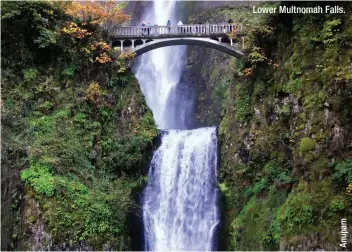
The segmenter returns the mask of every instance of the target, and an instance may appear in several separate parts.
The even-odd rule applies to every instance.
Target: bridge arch
[[[114,41],[111,43],[112,48],[113,47],[121,47],[122,42],[118,40]]]
[[[160,39],[156,39],[142,45],[135,47],[134,51],[137,56],[141,55],[147,52],[155,49],[169,46],[180,45],[188,45],[201,46],[209,48],[218,50],[238,58],[244,57],[244,53],[238,49],[236,45],[231,46],[225,43],[217,41],[212,39],[206,38],[199,38],[191,37],[187,38],[183,37],[181,38],[174,38]]]
[[[123,47],[128,47],[132,46],[132,41],[130,40],[125,40],[121,43],[123,43]]]
[[[144,44],[143,40],[139,39],[138,39],[134,41],[134,46],[139,46]]]

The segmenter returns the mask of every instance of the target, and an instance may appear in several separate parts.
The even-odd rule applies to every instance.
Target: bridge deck
[[[223,36],[235,30],[237,36],[243,36],[244,34],[241,25],[229,24],[199,24],[197,25],[192,25],[152,26],[138,26],[120,27],[116,28],[113,32],[109,34],[109,37],[113,39],[135,39],[142,38],[140,39],[157,38],[164,38],[187,37],[214,37]]]

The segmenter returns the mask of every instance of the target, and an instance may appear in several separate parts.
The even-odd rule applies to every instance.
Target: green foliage
[[[267,181],[264,179],[261,180],[255,184],[253,190],[253,192],[256,196],[259,193],[267,187]]]
[[[339,19],[333,19],[335,20],[330,20],[325,22],[324,27],[321,34],[321,38],[325,46],[330,46],[334,43],[337,42],[337,38],[333,36],[339,30],[338,28],[341,23],[341,20]]]
[[[135,207],[129,196],[130,190],[123,187],[120,180],[113,182],[102,180],[96,181],[94,185],[95,190],[93,192],[81,183],[63,176],[55,176],[56,195],[57,199],[54,198],[46,200],[43,216],[56,237],[60,240],[64,240],[64,237],[68,236],[75,242],[82,240],[90,241],[94,247],[105,242],[107,238],[113,242],[118,242],[122,235],[122,229],[126,220],[126,212]]]
[[[313,211],[313,207],[308,205],[300,205],[300,203],[297,203],[291,208],[286,209],[285,213],[283,217],[281,217],[281,220],[286,221],[293,225],[295,225],[308,224],[313,222],[314,215]]]
[[[291,108],[290,105],[284,105],[280,110],[280,114],[281,116],[285,116],[285,117],[289,116],[291,112]]]
[[[281,208],[280,213],[280,225],[285,236],[299,235],[317,231],[321,232],[324,237],[328,238],[329,232],[326,232],[326,226],[336,225],[336,221],[340,218],[339,213],[343,212],[347,207],[344,195],[333,195],[331,180],[329,179],[316,182],[308,183],[302,180],[299,182],[298,186],[289,196],[285,203]]]
[[[70,112],[68,110],[64,109],[61,109],[57,111],[53,116],[54,119],[57,120],[64,120],[69,118],[70,116]]]
[[[280,243],[280,238],[281,232],[279,224],[279,219],[278,215],[280,208],[277,208],[275,212],[274,218],[273,218],[272,222],[271,222],[266,236],[264,236],[261,242],[262,243],[264,247],[268,248],[273,249],[273,250],[278,248]]]
[[[35,120],[32,120],[30,123],[31,126],[36,135],[42,135],[49,134],[52,132],[53,128],[53,124],[51,118],[47,116],[43,116]]]
[[[300,142],[300,150],[303,154],[304,153],[311,151],[315,149],[315,145],[314,140],[308,137],[304,137],[306,138],[302,138]]]
[[[54,187],[53,181],[54,177],[52,175],[48,166],[46,165],[35,163],[30,164],[30,168],[26,169],[21,172],[21,180],[25,182],[27,184],[31,185],[38,194],[43,196],[50,197],[54,195],[55,185]]]
[[[57,43],[58,35],[58,30],[57,32],[44,28],[43,28],[39,30],[39,34],[38,38],[34,40],[34,43],[38,44],[39,49],[40,48],[44,48],[51,45],[51,44],[55,44]]]
[[[83,123],[86,122],[87,115],[86,115],[82,113],[78,113],[73,119],[74,123],[75,122]]]
[[[248,57],[249,63],[250,61],[252,65],[255,66],[259,63],[263,63],[267,58],[264,55],[262,51],[259,47],[254,47],[249,54]]]
[[[47,1],[29,2],[31,1],[18,1],[16,2],[4,2],[1,9],[2,19],[2,30],[6,30],[8,32],[2,34],[3,41],[6,41],[7,50],[1,54],[5,58],[4,63],[5,66],[21,66],[39,61],[47,61],[51,59],[52,53],[50,53],[59,43],[60,29],[65,17],[64,10],[57,4]],[[34,58],[38,55],[45,55],[46,59],[40,59]],[[14,60],[10,61],[11,57],[19,59],[18,62]]]
[[[299,232],[303,227],[307,227],[308,225],[313,223],[316,217],[316,212],[314,212],[314,208],[312,205],[313,202],[312,195],[305,193],[291,193],[283,206],[280,211],[280,215],[279,219],[283,226],[286,232]]]
[[[339,183],[350,184],[352,184],[352,159],[345,159],[345,160],[335,166],[334,172],[332,176],[335,181]]]
[[[45,112],[49,110],[53,107],[53,103],[49,101],[46,101],[38,105],[38,107],[37,107],[40,111]]]
[[[221,183],[218,185],[220,190],[225,196],[229,198],[231,196],[231,192],[225,183]]]
[[[267,176],[269,179],[269,180],[279,184],[289,184],[295,181],[294,180],[289,174],[289,171],[284,169],[280,166],[274,161],[270,161],[272,162],[268,162],[264,167],[264,171]]]
[[[257,196],[252,196],[242,209],[239,215],[235,218],[231,224],[231,249],[236,250],[255,249],[259,247],[265,250],[276,250],[279,248],[279,244],[281,231],[279,223],[279,206],[285,201],[287,192],[275,189],[275,187],[271,186],[268,189],[269,193],[268,197],[262,200],[255,197]]]
[[[235,209],[233,215],[228,214],[226,221],[231,223],[231,232],[228,236],[230,241],[230,250],[278,250],[279,246],[285,250],[300,249],[310,243],[318,233],[322,249],[336,246],[337,233],[332,235],[329,230],[337,230],[341,216],[349,216],[351,180],[349,158],[339,162],[331,168],[328,164],[334,159],[340,160],[341,156],[350,157],[349,147],[342,144],[344,138],[333,130],[337,120],[340,127],[350,129],[350,109],[343,105],[350,100],[351,67],[350,66],[352,34],[351,30],[350,5],[343,5],[348,11],[342,15],[309,15],[293,16],[288,19],[284,14],[276,14],[260,20],[259,25],[248,21],[249,27],[245,40],[248,57],[239,71],[243,73],[245,69],[252,68],[253,73],[237,78],[235,88],[229,90],[226,111],[220,129],[221,156],[220,181],[231,189],[228,209]],[[236,99],[238,89],[244,88],[249,97],[248,111],[256,110],[260,112],[254,117],[247,116],[245,123],[239,124]],[[275,190],[282,192],[284,196],[271,196]],[[335,146],[337,137],[341,145]],[[311,6],[301,2],[299,6]],[[232,13],[238,10],[227,10]],[[248,20],[252,14],[247,14]]]
[[[114,76],[110,79],[108,83],[108,87],[112,87],[111,88],[119,86],[125,86],[126,84],[129,80],[129,76],[127,75],[116,75]]]
[[[299,78],[293,80],[288,82],[288,83],[283,86],[283,91],[289,93],[295,93],[300,89],[301,85],[301,79]]]
[[[110,244],[112,250],[130,250],[129,233],[127,229],[127,217],[130,211],[134,211],[136,206],[131,195],[132,185],[139,186],[145,181],[142,164],[149,158],[148,151],[152,149],[152,141],[158,133],[151,112],[147,106],[137,83],[130,73],[119,76],[116,93],[110,91],[109,81],[119,69],[126,68],[125,61],[100,63],[92,63],[84,54],[92,46],[99,44],[110,50],[107,44],[101,43],[103,36],[101,30],[94,27],[82,27],[91,35],[81,39],[73,39],[69,36],[64,36],[59,30],[73,19],[64,14],[64,3],[50,2],[17,2],[2,3],[2,61],[4,69],[4,112],[2,119],[6,128],[4,135],[6,152],[16,159],[16,169],[26,164],[25,160],[30,160],[30,166],[21,172],[21,179],[25,186],[25,197],[33,197],[33,201],[27,200],[25,204],[37,204],[54,243],[51,248],[72,239],[75,247],[81,240],[96,250],[105,249],[104,244]],[[23,229],[30,230],[35,219],[40,218],[33,213],[28,217],[23,215]],[[21,250],[28,250],[26,237],[22,238],[24,247],[15,248]],[[31,205],[26,205],[25,208],[31,209]],[[125,173],[130,173],[127,178]]]
[[[126,127],[120,119],[115,123],[116,117],[95,118],[94,112],[89,107],[79,104],[73,108],[72,101],[77,98],[71,94],[69,88],[60,92],[64,95],[45,101],[38,101],[34,108],[46,109],[51,108],[51,113],[43,115],[35,111],[27,118],[29,128],[25,130],[31,147],[28,153],[29,157],[34,160],[32,164],[39,164],[23,171],[21,178],[28,186],[32,186],[40,203],[45,211],[44,217],[56,241],[61,241],[69,238],[76,242],[83,240],[90,243],[95,249],[100,249],[103,243],[109,240],[113,247],[128,249],[128,243],[126,227],[127,213],[135,207],[130,194],[131,188],[124,185],[128,180],[128,184],[137,184],[134,180],[127,178],[115,179],[123,173],[131,173],[138,179],[141,169],[146,149],[150,148],[153,138],[158,134],[151,111],[147,110],[141,115],[136,114],[130,119],[126,119],[134,128]],[[126,130],[123,135],[116,135],[116,123],[120,123],[120,129]],[[110,109],[102,106],[101,110],[111,114],[117,108],[111,105]],[[143,112],[146,106],[143,101],[139,101],[138,105],[144,105],[142,111],[138,107],[132,109]],[[136,95],[136,92],[129,92],[129,97]],[[77,92],[83,94],[84,86]],[[95,141],[96,137],[100,138],[99,142]],[[58,106],[51,106],[54,102]],[[40,196],[51,198],[47,199]]]
[[[250,98],[248,92],[243,88],[239,85],[236,85],[236,97],[235,101],[236,115],[237,118],[240,122],[244,122],[251,114]]]
[[[334,197],[330,204],[330,207],[332,211],[337,212],[341,211],[345,209],[347,204],[346,203],[345,198],[341,196],[338,196]]]
[[[33,68],[30,68],[22,70],[23,75],[24,77],[24,81],[29,83],[30,82],[34,80],[37,76],[38,74],[38,70]]]
[[[141,123],[139,129],[140,134],[145,138],[146,143],[151,143],[152,140],[158,135],[159,131],[156,129],[154,120],[152,112],[149,109],[144,115]]]
[[[230,81],[226,79],[222,79],[221,82],[216,85],[213,91],[212,95],[217,98],[221,100],[221,101],[225,100],[230,83]]]
[[[75,65],[71,63],[69,66],[64,69],[62,69],[64,70],[60,73],[64,76],[68,78],[73,78],[75,74],[76,67]]]

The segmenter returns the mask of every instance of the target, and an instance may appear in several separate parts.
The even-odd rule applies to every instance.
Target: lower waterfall
[[[213,250],[213,239],[216,227],[219,222],[219,215],[217,205],[218,192],[216,186],[217,178],[217,136],[215,127],[191,130],[175,130],[163,131],[161,145],[155,152],[151,162],[148,177],[148,183],[143,195],[143,214],[145,245],[145,249],[161,251],[170,250]]]

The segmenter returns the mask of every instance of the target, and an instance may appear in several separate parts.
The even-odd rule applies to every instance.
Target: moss
[[[307,113],[306,112],[302,112],[302,113],[298,115],[298,119],[299,118],[305,122],[307,121]]]
[[[236,85],[236,97],[235,101],[236,117],[238,121],[243,122],[247,119],[250,114],[251,116],[250,98],[248,93],[244,88],[239,85]]]
[[[300,78],[296,78],[298,79],[295,79],[289,82],[285,85],[284,84],[282,90],[285,92],[295,94],[299,91],[301,86],[301,82],[302,82]]]
[[[279,209],[278,206],[283,203],[286,197],[286,192],[278,190],[273,187],[270,187],[268,196],[265,200],[256,199],[254,196],[250,199],[236,219],[231,223],[232,237],[231,250],[252,250],[260,248],[264,250],[277,250],[279,247],[279,238],[278,213]]]
[[[315,179],[321,179],[328,174],[329,174],[330,169],[329,166],[329,161],[326,156],[325,158],[324,156],[322,157],[321,157],[316,161],[312,165],[311,172]]]
[[[340,96],[333,96],[328,98],[328,103],[331,104],[334,111],[340,111],[342,100]]]
[[[300,130],[301,130],[305,129],[306,125],[305,124],[301,124],[298,128]]]
[[[310,152],[304,152],[302,153],[303,157],[303,162],[305,165],[309,165],[316,159],[316,155],[314,153]]]
[[[288,105],[284,105],[280,110],[280,115],[283,116],[289,116],[291,112],[291,107]]]
[[[33,215],[29,216],[28,220],[28,224],[32,224],[37,220],[37,216]]]
[[[338,225],[340,216],[335,212],[343,211],[345,208],[345,204],[343,200],[344,196],[333,196],[331,180],[330,179],[317,182],[308,183],[301,181],[298,189],[292,192],[283,206],[280,211],[280,224],[283,234],[287,237],[293,238],[298,235],[303,234],[312,233],[315,231],[320,233],[325,240],[330,242],[338,238],[338,233],[331,234],[327,229],[329,226],[334,228]]]
[[[331,201],[330,205],[330,209],[334,212],[340,212],[344,210],[348,204],[347,205],[346,199],[342,196],[338,195],[340,196],[335,196]]]
[[[306,137],[304,138],[302,138],[300,142],[300,147],[299,147],[301,152],[304,153],[308,152],[312,150],[314,150],[315,146],[314,140],[310,138]]]

